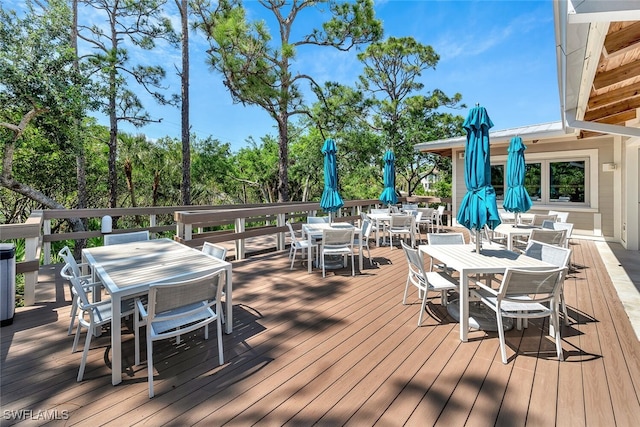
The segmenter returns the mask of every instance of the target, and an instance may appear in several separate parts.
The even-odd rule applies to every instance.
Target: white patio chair
[[[556,215],[556,222],[565,223],[566,223],[569,215],[569,212],[557,211],[553,210],[549,210],[548,213],[550,215]]]
[[[392,251],[394,247],[393,242],[393,235],[404,236],[409,236],[411,240],[411,247],[415,246],[415,218],[413,215],[399,214],[393,215],[392,213],[391,218],[387,232],[388,231],[390,242],[390,248]]]
[[[352,276],[355,276],[354,248],[354,231],[352,227],[348,229],[327,229],[323,230],[323,236],[320,251],[323,277],[326,277],[326,271],[325,264],[326,256],[337,255],[343,256],[343,266],[346,267],[347,260],[347,256],[351,255],[352,272]]]
[[[524,252],[524,255],[547,262],[557,267],[570,267],[570,260],[572,251],[570,249],[533,240],[530,240]],[[560,290],[560,301],[565,325],[569,325],[568,317],[564,295],[564,275],[563,280]]]
[[[533,240],[557,246],[565,247],[566,234],[566,230],[542,229],[533,229],[529,236],[524,236],[521,238],[515,240],[514,249],[523,253],[529,240]]]
[[[78,305],[78,296],[71,282],[71,278],[74,277],[78,279],[83,287],[85,287],[85,292],[99,291],[101,284],[99,283],[91,283],[91,275],[82,275],[81,268],[87,265],[83,263],[77,263],[68,246],[64,246],[57,254],[64,260],[65,264],[59,274],[65,279],[69,281],[70,293],[71,293],[72,305],[70,312],[70,321],[68,329],[68,335],[72,334],[77,315]]]
[[[539,227],[541,227],[543,223],[545,220],[549,220],[556,221],[557,215],[556,215],[535,214],[534,214],[532,219],[531,221],[531,225]]]
[[[433,212],[434,214],[435,209],[431,208],[418,208],[418,212],[422,213],[419,220],[416,216],[416,222],[419,227],[424,226],[426,232],[434,232],[434,223],[433,218],[434,220]]]
[[[90,284],[83,285],[80,279],[72,276],[70,280],[78,297],[78,327],[76,332],[72,349],[73,354],[76,350],[81,332],[83,326],[87,331],[83,353],[77,378],[78,382],[82,381],[85,369],[86,361],[92,337],[96,334],[96,330],[104,325],[111,323],[112,317],[112,307],[110,299],[104,299],[98,302],[90,303],[84,287]],[[125,317],[134,313],[134,308],[133,299],[122,300],[121,307],[121,317]]]
[[[538,271],[515,269],[507,268],[499,289],[495,290],[479,282],[475,284],[479,287],[473,292],[479,297],[481,302],[496,313],[497,326],[503,363],[507,364],[506,347],[502,317],[508,317],[518,319],[528,319],[549,317],[555,339],[558,359],[563,361],[558,312],[558,301],[562,280],[567,268],[560,268]],[[522,325],[518,321],[518,326]]]
[[[105,246],[132,242],[149,240],[149,230],[133,232],[128,233],[112,234],[108,234],[104,235],[104,244]]]
[[[217,340],[219,364],[224,364],[220,303],[222,287],[219,279],[223,272],[219,271],[199,277],[186,280],[159,284],[152,284],[149,289],[148,300],[148,305],[146,309],[140,299],[136,299],[135,310],[135,340],[136,364],[140,365],[139,348],[139,335],[141,326],[146,325],[147,362],[148,372],[149,398],[154,397],[153,378],[153,342],[160,340],[176,337],[179,345],[180,336],[201,328],[205,328],[205,339],[208,339],[208,325],[215,321],[217,328]]]
[[[441,305],[446,306],[448,302],[447,295],[447,291],[457,289],[457,281],[446,274],[442,274],[437,272],[426,272],[424,268],[423,259],[422,255],[417,250],[412,248],[402,241],[401,245],[404,250],[408,264],[408,274],[402,303],[406,306],[406,301],[410,284],[414,285],[418,290],[418,297],[422,298],[420,312],[418,322],[418,327],[422,325],[422,320],[426,305],[427,295],[429,291],[439,291],[441,294]]]
[[[209,242],[205,242],[202,247],[202,252],[221,260],[226,260],[227,248]]]
[[[570,240],[574,226],[574,224],[565,222],[556,222],[549,220],[544,220],[542,226],[543,229],[558,230],[566,230],[565,241],[564,247],[569,247]]]
[[[366,249],[368,255],[369,263],[372,264],[372,262],[369,245],[369,241],[370,235],[373,229],[373,225],[372,221],[368,218],[363,220],[363,223],[358,237],[354,237],[354,247],[358,247],[360,252]]]
[[[304,250],[308,250],[308,254],[307,256],[308,262],[311,262],[312,250],[313,248],[317,248],[317,243],[313,243],[310,247],[308,240],[298,239],[294,230],[290,222],[287,221],[286,223],[289,229],[290,240],[290,244],[289,259],[291,259],[291,264],[290,268],[292,271],[295,260],[295,257],[298,249],[304,252]]]
[[[557,246],[566,247],[565,240],[566,242],[566,230],[536,229],[532,229],[529,239]]]
[[[462,245],[466,243],[465,242],[463,233],[427,233],[427,243],[431,245],[448,245],[453,244],[458,245],[458,244]],[[451,273],[451,270],[444,264],[440,264],[434,263],[433,257],[431,258],[430,265],[430,271],[433,271],[435,265],[435,267],[448,273]]]

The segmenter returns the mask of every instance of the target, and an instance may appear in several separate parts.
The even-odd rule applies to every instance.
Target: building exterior
[[[640,1],[554,0],[559,91],[561,110],[561,121],[491,132],[492,183],[498,196],[498,208],[505,188],[504,178],[508,145],[513,136],[520,136],[527,147],[525,154],[527,165],[527,187],[534,203],[531,213],[545,213],[551,210],[570,212],[568,221],[575,224],[575,234],[598,236],[620,243],[629,250],[640,250],[640,119],[637,114],[640,107]],[[464,176],[464,147],[466,136],[444,140],[425,142],[415,146],[420,151],[438,153],[452,158],[453,182],[453,211],[457,212],[460,202],[466,191]]]

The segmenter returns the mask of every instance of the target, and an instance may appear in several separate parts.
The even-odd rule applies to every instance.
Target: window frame
[[[532,208],[547,208],[552,209],[560,207],[567,208],[585,208],[598,209],[598,149],[586,149],[583,150],[525,153],[525,163],[541,163],[541,196],[539,200],[532,200],[533,204]],[[585,202],[570,202],[554,200],[550,200],[550,164],[558,162],[571,162],[575,161],[585,161]],[[506,171],[507,155],[501,155],[499,156],[491,156],[491,166],[496,166],[503,165]],[[504,190],[506,195],[506,174],[505,172]]]

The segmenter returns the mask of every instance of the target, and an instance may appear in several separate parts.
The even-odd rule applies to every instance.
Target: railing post
[[[156,214],[150,214],[149,219],[150,227],[155,227],[157,223],[157,218]],[[157,237],[157,233],[151,233],[151,238],[154,239]]]
[[[287,234],[283,232],[279,232],[277,235],[277,250],[279,251],[284,250],[285,246],[285,234]],[[281,213],[277,214],[277,226],[280,227],[285,226],[286,222],[286,214],[284,213]]]
[[[24,306],[31,306],[35,304],[35,288],[38,276],[38,271],[25,272],[24,275],[25,282],[24,289]],[[39,259],[38,254],[39,236],[35,237],[31,237],[25,238],[25,260],[29,261]]]
[[[241,260],[245,259],[245,239],[235,239],[236,253],[236,260]],[[235,233],[241,233],[245,231],[245,226],[246,218],[237,218],[235,221]]]
[[[51,243],[49,242],[44,242],[44,265],[49,265],[51,261]],[[46,218],[43,222],[43,234],[46,235],[50,235],[51,233],[51,220]]]

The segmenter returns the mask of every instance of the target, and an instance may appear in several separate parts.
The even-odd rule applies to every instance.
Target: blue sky
[[[428,70],[422,75],[426,90],[440,89],[450,95],[460,92],[469,109],[478,103],[486,108],[497,130],[560,120],[560,111],[557,78],[552,0],[523,1],[519,0],[481,1],[427,0],[375,0],[376,16],[382,20],[386,37],[413,37],[423,44],[431,45],[441,57],[435,70]],[[246,139],[253,136],[257,141],[265,134],[277,135],[274,123],[262,109],[234,104],[222,84],[221,77],[206,65],[206,43],[202,37],[191,33],[191,130],[200,138],[210,136],[231,144],[233,152],[247,145]],[[294,70],[310,74],[320,82],[331,80],[353,85],[361,71],[355,50],[345,53],[329,48],[299,49]],[[132,133],[142,133],[153,139],[165,136],[180,138],[180,110],[175,108],[157,106],[150,98],[143,98],[145,105],[154,118],[162,118],[162,122],[137,129],[123,123],[120,129]],[[169,76],[165,85],[178,94],[180,89],[175,65],[180,64],[179,51],[153,56],[154,64],[160,56]],[[272,22],[258,1],[244,1],[251,18],[265,19],[270,27]],[[318,24],[316,13],[300,15],[298,31],[302,32]],[[457,112],[466,117],[467,109]],[[100,123],[107,124],[106,118],[99,118]]]

